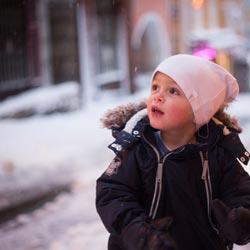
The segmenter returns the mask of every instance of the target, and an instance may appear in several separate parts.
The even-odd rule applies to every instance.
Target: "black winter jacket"
[[[150,126],[148,117],[144,117],[136,125],[130,134],[122,130],[115,133],[116,141],[108,146],[117,154],[108,168],[97,181],[96,192],[96,208],[106,228],[111,234],[109,241],[109,250],[124,250],[120,237],[120,233],[125,226],[137,220],[155,219],[170,216],[174,219],[169,231],[178,246],[178,250],[224,250],[232,248],[232,243],[221,238],[219,234],[210,212],[209,202],[214,199],[221,199],[228,207],[236,207],[243,206],[250,209],[250,178],[239,162],[237,158],[247,165],[250,156],[241,142],[237,132],[233,131],[227,136],[223,135],[222,127],[216,124],[211,119],[208,124],[203,126],[196,135],[198,144],[186,144],[170,152],[162,160],[157,149],[154,134],[155,130]],[[208,156],[209,173],[210,181],[206,184],[204,178],[204,160]],[[161,186],[156,180],[162,165]],[[156,197],[153,203],[154,194]]]

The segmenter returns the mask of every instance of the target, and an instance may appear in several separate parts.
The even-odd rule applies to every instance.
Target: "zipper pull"
[[[163,162],[161,161],[159,162],[158,163],[157,172],[156,177],[157,183],[161,183],[163,172]]]
[[[202,179],[203,180],[205,180],[207,175],[208,169],[208,160],[204,160],[203,164]]]
[[[206,178],[208,171],[208,166],[209,168],[208,163],[208,156],[207,152],[205,153],[204,154],[201,150],[200,153],[200,155],[202,163],[203,170],[202,173],[202,180],[206,180]]]

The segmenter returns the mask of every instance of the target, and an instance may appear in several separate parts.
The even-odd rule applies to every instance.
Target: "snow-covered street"
[[[91,184],[75,183],[72,193],[67,193],[59,195],[55,200],[46,204],[42,207],[26,215],[20,215],[14,220],[4,225],[0,228],[1,250],[85,250],[89,249],[98,250],[105,250],[108,236],[105,230],[101,224],[95,212],[94,205],[94,187],[93,182]]]
[[[7,190],[22,196],[28,188],[38,188],[36,183],[47,185],[47,179],[56,179],[57,174],[62,173],[62,183],[66,176],[71,174],[72,186],[72,193],[62,193],[54,200],[27,214],[20,214],[15,219],[0,226],[0,237],[1,241],[0,250],[103,250],[107,249],[107,239],[108,235],[95,210],[95,180],[106,168],[114,155],[106,146],[113,141],[110,131],[100,128],[99,119],[107,109],[133,101],[138,101],[145,97],[147,93],[140,93],[135,96],[112,98],[97,101],[87,105],[83,109],[61,114],[55,114],[48,116],[36,116],[18,120],[0,120],[0,177],[2,190]],[[241,138],[248,150],[250,149],[250,112],[248,108],[250,104],[250,95],[241,95],[231,109],[230,113],[236,115],[242,121],[243,131]],[[8,197],[0,198],[0,205],[6,204]],[[234,248],[238,250],[249,250],[250,246]],[[249,164],[245,169],[250,172]],[[50,182],[51,188],[56,183]]]

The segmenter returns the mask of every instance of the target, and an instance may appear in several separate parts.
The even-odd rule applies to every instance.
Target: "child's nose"
[[[164,100],[164,98],[162,94],[160,93],[156,94],[154,97],[154,101],[159,102],[163,102]]]

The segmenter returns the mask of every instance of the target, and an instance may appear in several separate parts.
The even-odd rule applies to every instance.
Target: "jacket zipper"
[[[156,154],[157,158],[157,169],[155,182],[155,186],[154,193],[150,209],[149,217],[153,219],[155,219],[159,205],[161,195],[162,191],[162,183],[163,169],[164,163],[167,157],[172,154],[177,153],[175,152],[171,152],[167,154],[163,157],[161,159],[159,152],[156,147],[149,142],[145,137],[146,136],[142,135],[143,138],[147,143],[153,150]],[[181,150],[177,151],[178,153],[184,150],[185,148],[184,146]]]
[[[212,220],[211,216],[211,212],[210,203],[211,202],[213,198],[211,197],[213,196],[212,192],[212,188],[210,174],[208,160],[208,153],[206,152],[204,158],[202,151],[200,151],[200,156],[202,163],[203,170],[202,173],[202,180],[204,181],[206,193],[207,203],[207,211],[209,222],[211,226],[216,232],[219,236],[219,231],[216,227]]]

